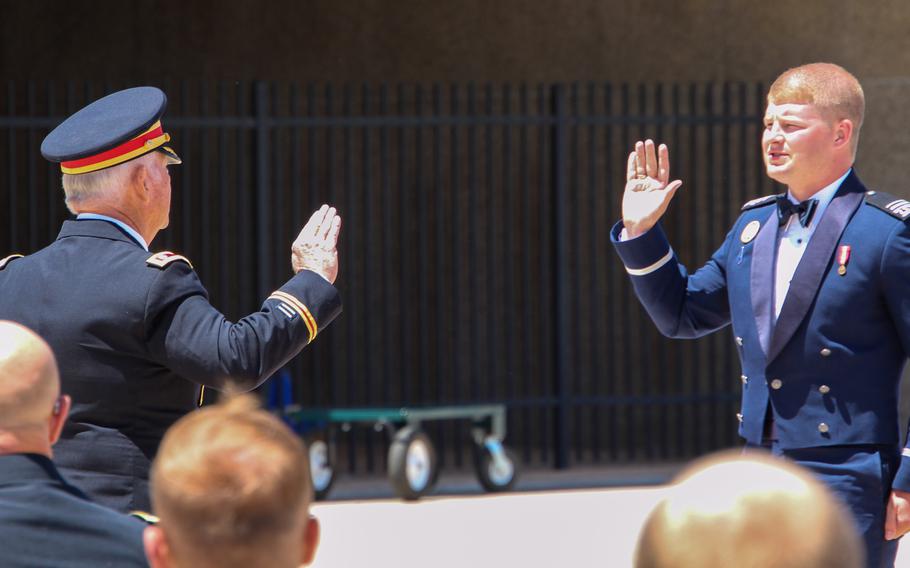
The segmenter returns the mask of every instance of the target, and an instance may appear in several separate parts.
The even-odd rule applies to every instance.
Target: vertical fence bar
[[[269,142],[270,126],[268,122],[269,116],[269,87],[267,83],[258,80],[254,85],[255,93],[255,135],[256,139],[254,168],[256,177],[256,224],[257,258],[256,293],[259,298],[264,298],[268,293],[269,278],[272,273],[271,260],[271,252],[268,248],[269,238],[271,190],[269,179],[270,161],[270,146]]]
[[[424,148],[422,126],[416,125],[415,132],[414,188],[417,194],[416,203],[417,207],[416,218],[417,262],[418,314],[417,329],[418,333],[417,398],[422,405],[429,402],[430,361],[429,356],[430,348],[429,344],[430,334],[428,321],[429,317],[429,234],[428,220],[429,210],[426,184],[423,178]],[[422,85],[418,84],[415,88],[414,115],[420,118],[423,114],[424,94]]]
[[[556,225],[566,232],[564,247],[559,249],[559,254],[567,256],[563,261],[568,274],[581,275],[578,251],[582,222],[569,222],[569,212],[577,210],[575,198],[580,192],[579,173],[579,83],[573,82],[569,89],[569,106],[568,145],[566,158],[567,186],[560,198],[563,202],[563,218],[556,218]],[[573,404],[568,410],[573,419],[565,425],[570,430],[567,434],[575,451],[574,456],[575,461],[582,461],[585,444],[583,438],[583,413],[589,409],[584,405],[578,405]],[[575,359],[567,350],[563,359],[566,395],[570,400],[581,394],[583,381],[577,366],[573,364]],[[580,278],[574,277],[563,282],[567,286],[571,282],[571,287],[561,291],[569,296],[567,307],[571,314],[580,314]],[[559,331],[566,336],[567,345],[575,345],[575,352],[582,353],[578,341],[581,336],[578,323],[573,323]],[[580,318],[574,317],[574,321],[581,322]]]
[[[571,323],[570,305],[569,256],[567,236],[568,222],[566,176],[567,164],[566,149],[568,116],[564,84],[552,85],[552,112],[555,119],[552,129],[552,203],[554,235],[553,282],[554,298],[556,306],[556,347],[554,361],[554,394],[557,401],[554,420],[555,464],[556,469],[566,469],[569,465],[569,440],[568,423],[570,408],[568,385],[570,369],[570,340],[568,335]]]
[[[600,342],[604,341],[603,324],[603,296],[604,292],[600,278],[600,267],[608,251],[602,250],[599,232],[597,198],[598,194],[596,137],[597,127],[592,119],[597,116],[596,101],[596,85],[592,82],[587,85],[587,118],[592,121],[588,125],[587,148],[588,167],[587,172],[587,203],[589,231],[589,256],[592,260],[589,264],[589,292],[591,296],[591,304],[588,311],[589,363],[592,391],[598,392],[605,379],[603,372],[603,351],[599,347]],[[589,427],[592,434],[591,445],[595,463],[601,460],[601,435],[598,418],[601,414],[595,406],[590,414]]]
[[[557,420],[554,406],[558,403],[558,390],[554,387],[557,380],[556,363],[551,357],[548,347],[553,344],[549,326],[543,325],[543,315],[538,320],[539,328],[543,331],[542,348],[538,355],[538,367],[547,371],[539,373],[543,392],[552,393],[546,404],[539,407],[538,422],[549,427],[542,427],[538,430],[543,441],[541,452],[541,460],[547,463],[550,459],[550,451],[560,444],[561,437],[556,437],[560,433],[555,426]],[[552,221],[552,212],[543,204],[548,202],[544,188],[551,190],[553,185],[552,160],[547,167],[540,167],[538,174],[538,192],[539,198],[538,219],[540,234],[539,275],[552,275],[551,265],[554,247],[550,225]],[[538,118],[554,119],[552,122],[542,122],[538,130],[538,158],[542,163],[548,156],[548,142],[552,143],[552,132],[558,119],[554,118],[554,114],[546,95],[553,93],[553,89],[539,83],[537,90],[538,104]],[[554,278],[541,277],[539,282],[541,299],[545,301],[553,298],[551,287]]]
[[[503,278],[503,291],[502,298],[504,311],[503,324],[503,350],[505,389],[500,389],[508,400],[514,400],[517,396],[513,362],[514,322],[515,318],[514,303],[516,292],[514,288],[514,256],[512,239],[514,223],[513,219],[516,206],[514,199],[512,159],[512,108],[511,104],[512,90],[508,83],[502,87],[501,115],[508,118],[502,125],[502,186],[503,202],[502,213],[503,243],[500,256]],[[517,422],[514,414],[509,416],[509,427],[512,428]]]
[[[446,310],[446,299],[453,296],[446,291],[446,260],[445,221],[447,217],[445,196],[454,190],[444,187],[442,165],[443,145],[443,134],[440,119],[443,113],[442,104],[442,86],[435,82],[432,87],[432,116],[435,120],[432,127],[432,177],[434,217],[434,247],[435,265],[434,277],[436,297],[434,308],[435,321],[434,332],[436,390],[434,402],[440,405],[444,404],[447,396],[444,386],[453,379],[446,374],[451,367],[451,357],[446,355],[452,352],[447,346],[446,338],[457,323],[451,327],[444,327],[442,323],[448,319],[444,317]],[[449,443],[448,428],[440,427],[437,431],[441,451],[438,453],[441,469],[446,467]]]
[[[371,129],[366,123],[361,130],[362,147],[361,152],[361,182],[362,186],[360,203],[363,230],[362,261],[363,278],[360,279],[362,304],[361,308],[366,314],[370,309],[370,287],[364,283],[372,279],[375,273],[374,249],[372,199],[373,193]],[[375,405],[379,403],[379,397],[374,395],[375,378],[373,360],[372,326],[368,321],[363,326],[362,369],[361,384],[365,385],[366,404]],[[361,86],[361,116],[369,116],[372,111],[372,94],[367,83]],[[366,438],[367,472],[374,473],[377,461],[372,435]]]
[[[496,221],[497,206],[494,173],[494,144],[492,120],[494,113],[493,89],[492,84],[488,83],[484,85],[485,115],[489,119],[484,128],[484,183],[486,197],[485,246],[479,248],[484,250],[486,265],[485,316],[486,322],[486,350],[484,354],[487,361],[486,370],[487,381],[481,399],[491,400],[493,382],[500,380],[498,360],[499,347],[499,339],[496,327],[496,311],[498,302],[496,302],[496,278],[497,274],[496,263],[497,256]]]
[[[26,142],[27,140],[26,164],[27,180],[25,184],[33,189],[28,192],[28,201],[29,207],[27,216],[28,220],[28,250],[33,251],[39,249],[38,218],[38,193],[33,186],[37,180],[36,153],[30,149],[38,146],[37,135],[34,125],[27,128]],[[36,113],[36,89],[34,80],[27,80],[26,85],[26,113],[31,119]]]
[[[463,349],[464,336],[461,313],[462,299],[464,295],[461,279],[463,256],[461,221],[461,196],[463,192],[461,177],[461,162],[459,158],[461,147],[459,131],[463,121],[458,119],[460,110],[459,99],[460,91],[456,83],[450,86],[450,111],[453,118],[450,133],[450,170],[452,189],[452,234],[451,238],[452,268],[451,282],[454,300],[451,304],[450,320],[455,323],[453,342],[453,350],[457,353]],[[465,366],[462,357],[455,356],[453,363],[452,396],[456,402],[463,402],[466,398]],[[456,447],[461,441],[453,424],[451,440]],[[454,451],[455,465],[459,468],[462,464],[462,452]]]
[[[391,261],[393,257],[392,242],[392,207],[391,200],[387,198],[380,201],[380,205],[382,222],[381,241],[382,254],[385,261],[381,263],[381,281],[382,299],[380,313],[384,322],[390,322],[393,284],[392,286]],[[382,336],[382,366],[383,400],[387,403],[393,399],[392,342],[392,325]],[[383,196],[391,195],[392,186],[390,168],[390,136],[388,124],[384,124],[380,130],[380,165],[381,191]],[[388,118],[390,114],[388,85],[384,83],[380,86],[379,103],[379,111],[381,116]]]
[[[467,107],[468,129],[467,135],[468,153],[468,172],[467,176],[468,204],[468,270],[470,298],[479,298],[480,278],[478,256],[479,211],[478,206],[477,161],[477,99],[475,85],[471,82],[468,86],[467,99]],[[471,310],[469,329],[474,330],[470,335],[470,345],[469,354],[470,364],[469,391],[471,400],[476,400],[480,392],[479,386],[482,369],[480,364],[481,342],[481,335],[476,331],[479,327],[478,310]]]
[[[519,130],[519,154],[518,159],[520,175],[519,181],[521,200],[521,227],[520,231],[521,247],[521,272],[522,292],[520,305],[525,307],[521,310],[520,359],[521,385],[526,396],[532,392],[531,370],[533,365],[531,343],[533,338],[530,307],[537,302],[532,302],[531,286],[534,281],[531,252],[531,195],[530,188],[528,122],[530,115],[527,84],[522,83],[520,87],[519,106],[519,114],[522,120]],[[521,409],[519,422],[522,426],[521,437],[523,441],[522,454],[525,462],[530,462],[532,455],[531,432],[530,424],[532,413],[527,407]]]
[[[9,164],[7,170],[7,181],[9,189],[7,223],[9,238],[10,250],[15,251],[23,249],[20,243],[18,192],[15,190],[18,186],[18,177],[16,143],[16,130],[11,124],[7,132]],[[16,95],[15,82],[11,80],[7,82],[7,114],[11,117],[16,116]]]
[[[57,173],[57,169],[44,164],[46,173],[47,193],[47,205],[46,218],[48,230],[48,238],[53,238],[54,233],[60,221],[58,215],[60,196],[58,192],[59,182],[59,177]],[[54,81],[48,81],[47,86],[47,113],[49,117],[56,117],[57,111],[57,95]]]
[[[399,399],[403,403],[407,400],[410,387],[413,383],[411,315],[410,310],[402,310],[401,315],[399,340],[401,347],[400,367],[401,387]],[[408,305],[410,297],[408,264],[409,260],[407,252],[411,244],[408,240],[408,221],[409,215],[399,214],[399,245],[398,249],[400,257],[399,286],[399,301],[401,306]],[[409,203],[407,165],[406,126],[402,125],[398,129],[398,149],[399,202],[403,204]],[[398,109],[399,118],[405,116],[407,112],[406,103],[406,90],[404,84],[399,84],[397,89]]]

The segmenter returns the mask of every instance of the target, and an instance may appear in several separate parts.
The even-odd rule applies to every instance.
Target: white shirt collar
[[[818,203],[814,214],[809,228],[814,228],[819,222],[822,217],[825,210],[830,203],[842,183],[851,172],[853,168],[850,168],[841,176],[833,182],[818,191],[809,198],[816,199]],[[798,204],[799,202],[788,189],[787,195],[789,200],[794,204]]]
[[[79,213],[76,218],[79,220],[101,220],[113,223],[129,234],[139,244],[147,251],[149,250],[146,242],[136,230],[120,220],[104,215],[93,213]]]

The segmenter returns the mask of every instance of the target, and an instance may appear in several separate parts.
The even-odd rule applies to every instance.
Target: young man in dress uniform
[[[171,188],[168,166],[180,163],[161,122],[167,100],[163,92],[154,87],[139,87],[117,92],[95,101],[68,118],[45,138],[41,151],[47,159],[61,164],[67,207],[78,217],[65,222],[55,243],[27,257],[13,256],[0,261],[0,317],[25,324],[49,342],[61,366],[63,389],[73,397],[73,410],[57,448],[57,462],[66,477],[97,501],[121,511],[148,510],[148,470],[165,430],[184,414],[197,406],[202,387],[254,389],[316,337],[342,310],[334,283],[338,266],[336,243],[342,221],[333,208],[325,205],[314,213],[290,248],[294,275],[264,301],[258,311],[232,323],[213,307],[188,258],[169,252],[150,252],[149,244],[168,224]]]
[[[0,565],[6,568],[42,566],[65,567],[86,567],[113,566],[138,568],[147,566],[142,540],[145,523],[92,502],[60,475],[54,465],[52,448],[62,429],[70,406],[70,397],[61,394],[57,366],[49,346],[33,332],[15,323],[0,320]]]
[[[610,233],[642,304],[663,334],[671,337],[698,338],[730,324],[742,365],[742,408],[738,416],[740,434],[749,446],[764,447],[809,467],[848,504],[865,538],[868,567],[893,566],[898,537],[910,527],[910,449],[899,448],[898,385],[910,346],[910,203],[885,193],[867,190],[852,168],[864,112],[864,96],[858,80],[838,65],[818,63],[786,70],[769,89],[761,146],[768,176],[787,186],[787,193],[747,202],[727,238],[705,266],[691,274],[679,264],[658,221],[682,182],[670,181],[668,148],[640,141],[629,157],[622,221]]]

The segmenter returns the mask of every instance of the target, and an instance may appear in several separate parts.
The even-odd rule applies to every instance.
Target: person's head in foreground
[[[767,98],[762,145],[767,174],[773,179],[786,185],[801,199],[833,182],[851,167],[855,159],[864,113],[864,93],[858,80],[842,67],[829,63],[812,63],[789,69],[782,73],[770,87]]]
[[[810,473],[784,460],[761,455],[742,456],[737,452],[724,452],[698,460],[681,473],[677,481],[648,517],[639,536],[635,557],[635,568],[709,568],[733,566],[740,568],[858,568],[863,564],[862,543],[850,515]]]
[[[0,321],[0,455],[16,453],[29,453],[52,457],[51,447],[59,437],[70,406],[70,397],[61,395],[58,371],[54,356],[48,344],[32,331],[18,324],[7,321]]]
[[[151,501],[160,523],[145,530],[146,553],[153,568],[176,567],[293,567],[312,563],[319,540],[319,524],[309,513],[312,493],[307,454],[301,440],[278,418],[259,408],[255,398],[240,394],[220,404],[200,409],[180,419],[165,435],[151,470]]]

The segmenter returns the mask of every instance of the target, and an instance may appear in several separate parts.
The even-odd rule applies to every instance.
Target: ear
[[[308,566],[312,564],[315,558],[316,552],[319,544],[321,531],[319,521],[315,516],[309,515],[304,525],[302,557],[301,562],[303,566]]]
[[[52,446],[58,441],[72,405],[72,401],[70,395],[61,395],[55,405],[51,416],[49,419],[49,441]]]
[[[132,170],[131,179],[131,186],[136,195],[142,203],[149,201],[150,199],[149,193],[146,184],[149,175],[147,167],[141,161],[137,161],[136,167]]]
[[[162,530],[157,526],[149,526],[144,529],[143,536],[143,543],[147,560],[151,568],[169,568],[173,565],[171,561],[169,547],[165,536]]]
[[[853,136],[854,126],[851,120],[847,119],[842,119],[835,124],[834,132],[835,136],[834,143],[836,147],[841,147],[847,145],[851,142]]]

